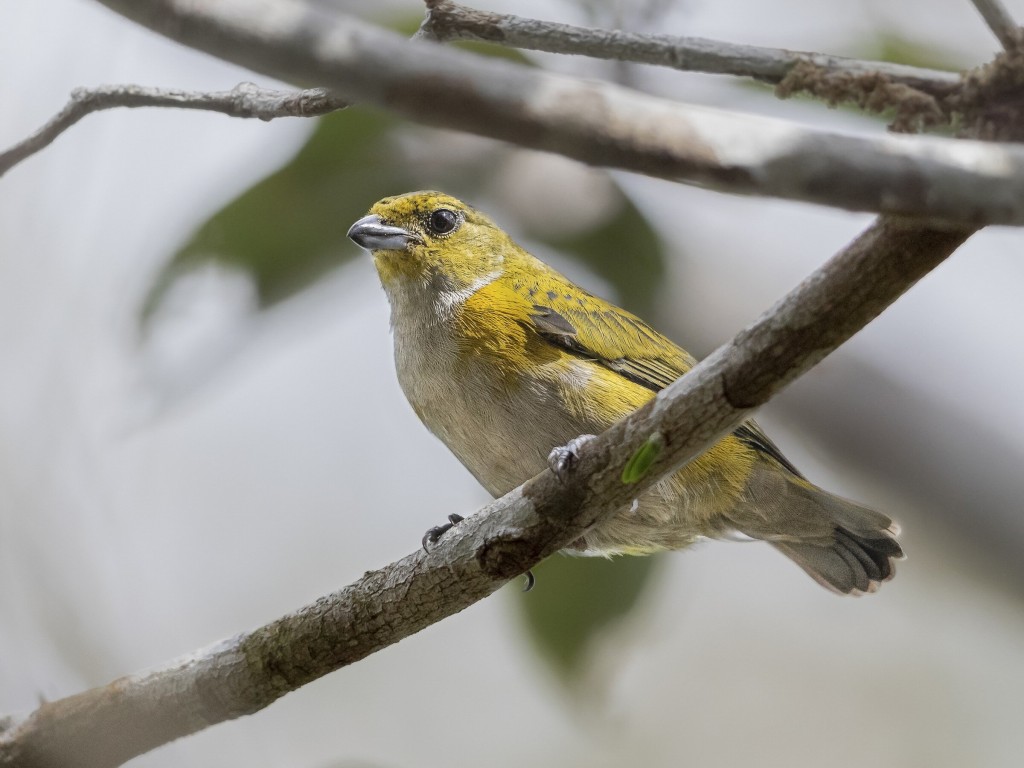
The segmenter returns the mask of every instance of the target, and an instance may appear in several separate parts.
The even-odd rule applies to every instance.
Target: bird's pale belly
[[[421,420],[449,448],[491,495],[500,497],[546,468],[549,451],[583,434],[597,434],[610,425],[577,418],[563,406],[565,376],[574,377],[576,385],[585,372],[556,366],[512,383],[501,376],[493,360],[461,354],[447,327],[394,313],[396,370],[403,392]],[[710,506],[718,490],[716,477],[695,478],[693,470],[685,469],[646,492],[638,501],[592,531],[575,547],[593,553],[642,552],[685,547],[701,536],[714,535],[720,526],[711,520],[720,512]]]
[[[399,381],[411,405],[433,434],[440,438],[473,475],[496,498],[547,468],[547,454],[553,449],[580,435],[602,431],[607,425],[584,424],[556,406],[554,383],[534,380],[509,389],[482,372],[460,367],[460,377],[452,376],[451,361],[446,361],[437,348],[429,360],[396,357]],[[582,538],[573,548],[595,554],[655,551],[685,547],[707,532],[685,508],[700,505],[706,496],[698,482],[680,493],[678,476],[654,487],[634,504]]]
[[[423,422],[459,459],[492,495],[500,496],[547,468],[546,458],[550,450],[585,432],[594,431],[553,406],[556,393],[549,390],[550,384],[532,382],[509,388],[488,376],[486,372],[462,369],[457,379],[435,360],[433,365],[412,367],[399,364],[399,380],[410,403]]]

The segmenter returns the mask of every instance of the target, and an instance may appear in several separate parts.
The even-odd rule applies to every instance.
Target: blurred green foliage
[[[934,44],[923,45],[905,37],[895,30],[879,28],[873,36],[864,40],[856,47],[858,56],[865,59],[876,60],[931,69],[957,71],[970,65],[958,59],[957,55],[948,51],[938,50]]]
[[[551,665],[564,683],[571,686],[583,678],[595,643],[605,631],[631,612],[650,583],[659,561],[657,557],[620,557],[612,559],[556,555],[541,563],[534,571],[538,583],[531,592],[522,594],[517,601],[522,616],[540,655]]]
[[[446,45],[490,57],[504,59],[529,66],[533,64],[524,52],[516,48],[480,41],[454,41],[446,43]],[[417,14],[413,15],[404,13],[380,19],[380,24],[406,37],[412,37],[420,27],[423,17]]]
[[[381,113],[352,109],[320,119],[306,144],[287,165],[263,179],[211,215],[174,255],[165,269],[158,275],[144,308],[143,317],[148,318],[176,277],[208,261],[238,268],[252,276],[262,306],[270,305],[305,287],[329,270],[360,254],[344,237],[350,222],[366,211],[368,203],[407,185],[409,177],[389,159],[390,147],[389,135],[396,122]]]

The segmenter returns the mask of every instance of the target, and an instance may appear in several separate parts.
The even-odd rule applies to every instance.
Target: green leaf
[[[665,447],[664,436],[659,432],[654,432],[634,453],[627,462],[623,469],[621,480],[624,484],[634,484],[647,475],[654,463]]]
[[[589,653],[606,633],[630,615],[647,587],[658,562],[657,557],[622,557],[611,559],[555,555],[534,569],[538,585],[530,592],[519,595],[517,600],[526,628],[541,656],[549,663],[567,685],[577,682],[586,670]]]

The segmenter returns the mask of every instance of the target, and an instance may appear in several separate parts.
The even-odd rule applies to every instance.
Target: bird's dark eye
[[[453,232],[457,227],[459,223],[459,216],[455,211],[443,208],[433,211],[430,215],[427,221],[428,228],[435,234],[443,235]]]

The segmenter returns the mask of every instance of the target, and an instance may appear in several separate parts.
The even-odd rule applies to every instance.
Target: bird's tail
[[[898,527],[885,515],[811,486],[802,490],[804,498],[826,516],[831,526],[831,535],[818,535],[805,539],[778,539],[770,540],[775,547],[790,558],[821,585],[841,594],[860,594],[874,592],[881,584],[895,576],[894,560],[903,558],[903,551],[896,538]]]
[[[903,558],[902,548],[896,539],[898,528],[888,516],[824,491],[798,475],[780,472],[774,465],[755,468],[749,478],[743,500],[725,516],[733,529],[770,543],[826,588],[841,594],[860,594],[874,591],[895,574],[894,560]]]

